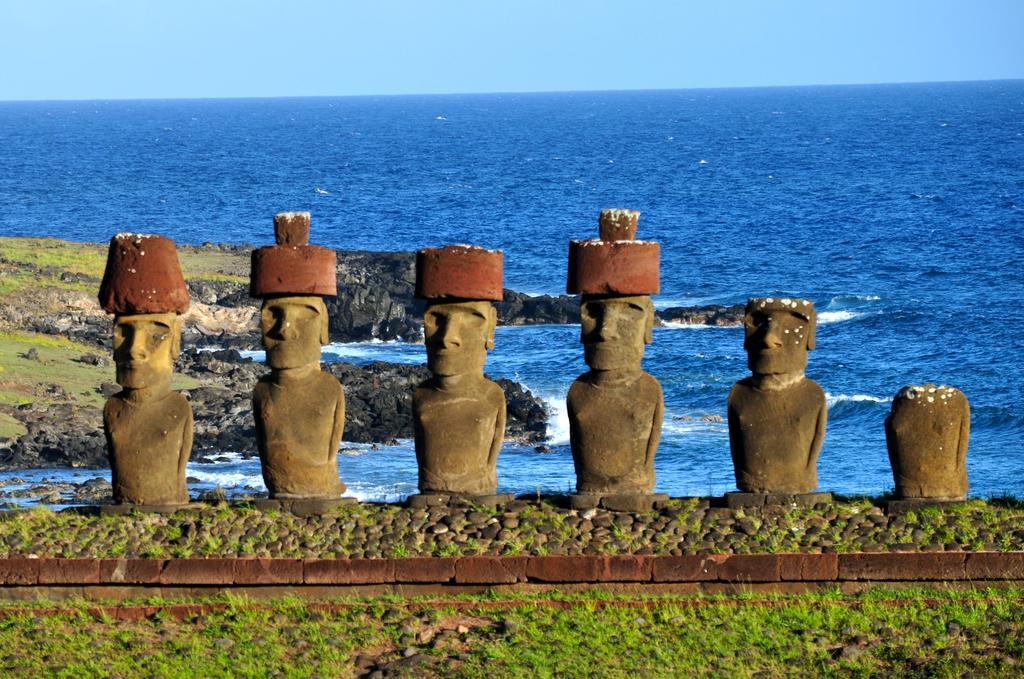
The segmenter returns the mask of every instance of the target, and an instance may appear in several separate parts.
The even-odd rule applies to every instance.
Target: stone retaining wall
[[[978,583],[987,586],[997,581],[1024,584],[1024,552],[765,554],[665,556],[620,555],[612,556],[512,556],[420,557],[384,559],[198,558],[167,559],[15,558],[0,559],[0,598],[26,598],[27,590],[115,598],[138,594],[148,588],[172,591],[208,588],[283,588],[292,593],[322,595],[337,587],[366,586],[427,585],[397,590],[412,593],[500,586],[547,586],[571,588],[611,588],[629,583],[631,591],[668,591],[658,585],[776,585],[777,591],[789,591],[788,584],[842,585],[855,584],[870,586],[886,583]]]

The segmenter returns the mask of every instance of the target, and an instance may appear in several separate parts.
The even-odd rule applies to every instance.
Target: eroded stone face
[[[645,345],[651,341],[654,311],[649,296],[585,296],[581,302],[581,341],[584,346],[585,359],[591,370],[578,378],[570,388],[567,401],[570,424],[570,437],[579,493],[606,494],[650,494],[655,487],[654,458],[659,441],[664,408],[662,391],[656,379],[642,370],[641,362]]]
[[[646,344],[651,343],[654,313],[653,304],[649,296],[586,296],[581,300],[581,342],[584,346],[584,355],[587,365],[596,370],[639,369]]]
[[[744,318],[744,328],[745,334],[744,347],[748,355],[748,368],[755,374],[772,374],[793,373],[805,370],[808,360],[808,350],[813,349],[814,335],[814,323],[813,306],[804,300],[761,298],[753,300],[748,305]]]
[[[734,384],[728,399],[728,413],[730,444],[738,488],[742,491],[757,493],[806,493],[817,489],[817,461],[824,438],[827,416],[824,392],[816,383],[804,377],[809,351],[815,347],[815,312],[812,303],[806,300],[783,298],[755,298],[748,301],[744,322],[744,345],[752,375]]]
[[[262,305],[260,323],[263,344],[272,373],[260,379],[253,391],[253,404],[257,438],[264,479],[272,498],[332,498],[340,496],[346,488],[338,476],[337,453],[343,433],[345,406],[343,388],[336,378],[320,370],[321,345],[328,341],[326,308],[321,298],[312,296],[286,296],[266,299]]]
[[[193,418],[190,405],[184,397],[170,389],[173,365],[180,348],[180,323],[175,313],[121,314],[115,318],[113,330],[113,352],[118,382],[124,390],[108,399],[103,412],[104,426],[111,469],[114,501],[118,503],[157,505],[187,504],[189,498],[185,478],[185,467],[191,452],[193,432]]]
[[[424,313],[424,335],[429,369],[436,375],[451,376],[466,374],[482,374],[488,348],[493,348],[496,322],[496,310],[490,302],[480,301],[468,301],[450,302],[429,302]]]
[[[961,499],[966,496],[968,485],[966,459],[970,429],[970,408],[966,396],[956,388],[931,384],[905,387],[894,397],[891,412],[885,422],[887,446],[893,470],[897,496],[901,499],[927,498],[932,499]]]
[[[263,302],[260,317],[260,329],[268,365],[274,369],[291,369],[320,363],[321,346],[328,342],[328,317],[325,304],[320,297],[308,296],[285,296],[268,299]]]
[[[421,492],[481,495],[495,493],[497,486],[496,461],[504,438],[506,411],[504,392],[498,385],[484,377],[483,372],[487,349],[492,348],[496,321],[496,311],[489,301],[431,301],[424,313],[425,342],[432,378],[419,386],[414,393],[413,406],[416,450],[419,469],[419,488]]]
[[[176,313],[116,315],[113,326],[113,356],[116,368],[116,382],[125,389],[149,389],[161,392],[169,391],[174,362],[180,351],[180,322]]]

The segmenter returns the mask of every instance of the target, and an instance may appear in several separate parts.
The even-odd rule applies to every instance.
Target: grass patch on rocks
[[[286,512],[262,512],[240,503],[203,505],[168,516],[141,513],[104,517],[40,509],[6,515],[0,523],[0,556],[109,557],[230,557],[235,556],[337,558],[381,558],[415,556],[625,554],[659,555],[772,553],[777,552],[1024,551],[1024,508],[977,501],[888,516],[865,498],[812,508],[771,508],[762,512],[713,508],[704,499],[675,500],[659,511],[635,514],[594,510],[575,511],[547,501],[516,501],[496,510],[467,506],[414,509],[393,505],[367,503],[339,508],[322,515],[299,517]]]
[[[131,622],[100,618],[87,612],[88,603],[62,604],[59,612],[40,611],[39,604],[7,606],[0,629],[0,662],[13,675],[58,677],[153,676],[174,677],[348,677],[363,676],[468,677],[714,676],[747,677],[806,676],[1018,676],[1024,645],[1024,611],[1019,590],[949,592],[920,590],[895,592],[878,590],[856,596],[835,592],[801,595],[634,598],[600,594],[499,595],[403,600],[390,597],[345,600],[326,606],[289,599],[256,603],[234,595],[200,600],[217,608],[178,619],[159,611],[149,619]]]

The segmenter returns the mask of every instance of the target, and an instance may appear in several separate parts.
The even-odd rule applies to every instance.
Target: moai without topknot
[[[116,368],[116,380],[123,390],[108,399],[102,412],[111,472],[114,502],[122,505],[174,506],[189,502],[184,469],[191,453],[193,435],[193,413],[184,396],[170,389],[174,363],[180,351],[181,324],[179,316],[189,308],[189,297],[173,241],[160,235],[119,234],[112,238],[98,300],[105,312],[113,314],[113,356]]]
[[[745,497],[740,494],[726,494],[730,502],[760,504],[773,501],[772,496],[796,496],[797,501],[812,503],[829,499],[828,493],[811,493],[818,487],[817,463],[826,428],[827,410],[824,392],[816,383],[804,376],[809,351],[815,348],[816,313],[812,301],[783,298],[752,298],[747,304],[744,317],[744,346],[752,375],[736,383],[728,396],[728,420],[730,445],[738,489],[755,497]]]
[[[275,215],[275,233],[277,245],[259,248],[252,253],[250,295],[263,299],[260,315],[260,329],[270,373],[259,380],[252,393],[257,442],[265,483],[273,500],[337,500],[347,488],[338,477],[337,454],[344,428],[345,402],[343,388],[337,379],[320,369],[321,347],[328,342],[328,316],[323,297],[336,295],[336,255],[333,250],[308,244],[310,217],[309,212],[286,212]]]
[[[905,387],[894,397],[890,415],[884,420],[888,452],[893,471],[897,498],[904,501],[952,501],[965,499],[968,488],[966,461],[970,429],[970,410],[967,397],[955,387],[927,385]]]
[[[659,243],[635,240],[639,211],[606,208],[599,215],[599,240],[570,241],[567,292],[581,295],[581,341],[589,371],[578,378],[570,388],[567,401],[570,424],[570,442],[577,478],[577,494],[570,497],[571,505],[580,508],[602,505],[610,509],[644,511],[668,497],[653,494],[655,482],[654,459],[659,443],[664,410],[662,390],[658,381],[641,368],[645,345],[651,343],[655,309],[649,296],[659,291]]]
[[[452,496],[468,496],[479,502],[494,503],[504,499],[495,495],[497,484],[496,462],[504,439],[506,419],[506,403],[503,389],[483,375],[487,351],[493,348],[497,315],[493,302],[502,300],[502,253],[464,245],[451,245],[438,249],[423,249],[416,254],[416,296],[427,300],[424,316],[424,332],[428,367],[433,376],[418,386],[413,397],[415,444],[419,473],[419,496],[410,497],[410,504],[416,506],[447,501]]]

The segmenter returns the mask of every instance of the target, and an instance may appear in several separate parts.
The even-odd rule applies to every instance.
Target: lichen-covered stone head
[[[777,374],[801,372],[807,367],[808,351],[815,348],[816,313],[812,301],[788,298],[753,298],[748,301],[744,316],[744,348],[748,355],[748,367],[754,374]]]

